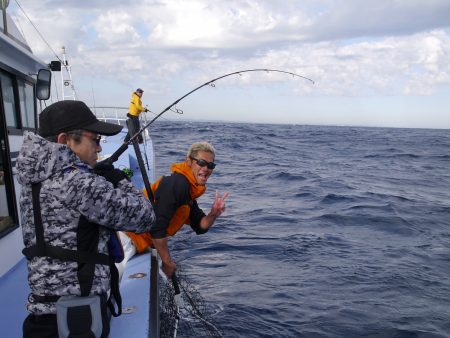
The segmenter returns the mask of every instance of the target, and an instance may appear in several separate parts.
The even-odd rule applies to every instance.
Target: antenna
[[[62,96],[62,100],[66,100],[67,99],[72,100],[76,100],[77,98],[72,78],[71,67],[68,63],[66,56],[66,51],[65,46],[62,46],[62,63],[63,69],[61,70],[61,74]]]

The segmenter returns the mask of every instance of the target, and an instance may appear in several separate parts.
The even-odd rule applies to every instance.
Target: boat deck
[[[159,324],[157,316],[159,316],[159,310],[151,308],[150,303],[157,305],[158,293],[157,282],[158,266],[156,256],[156,251],[153,255],[149,253],[145,253],[135,256],[128,261],[122,278],[120,286],[122,297],[122,305],[123,313],[120,317],[112,318],[109,338],[130,337],[157,337],[156,332],[159,332]]]

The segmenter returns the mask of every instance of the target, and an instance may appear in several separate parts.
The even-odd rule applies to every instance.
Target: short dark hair
[[[76,130],[69,131],[64,133],[69,134],[70,134],[74,140],[77,144],[81,143],[81,139],[83,131],[84,130],[78,129]],[[57,141],[57,136],[59,135],[55,135],[51,136],[45,137],[46,140],[56,143]]]
[[[81,141],[81,139],[83,131],[84,130],[78,129],[76,130],[75,130],[67,132],[67,134],[70,134],[76,143],[79,144]]]

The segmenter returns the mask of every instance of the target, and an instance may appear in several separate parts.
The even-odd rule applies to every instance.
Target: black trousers
[[[37,315],[31,314],[24,320],[23,327],[23,338],[58,338],[58,332],[56,314]]]
[[[134,131],[133,130],[131,134],[129,129],[128,133],[124,140],[124,142],[128,142],[133,135],[138,131],[140,130],[140,126],[139,117],[128,114],[127,115],[133,127]],[[143,140],[141,133],[138,137],[139,144],[143,142]]]

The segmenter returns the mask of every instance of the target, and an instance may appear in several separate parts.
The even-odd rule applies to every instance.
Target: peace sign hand
[[[210,215],[216,218],[220,216],[225,210],[226,206],[225,205],[225,200],[228,196],[229,194],[230,193],[226,192],[219,198],[219,193],[216,189],[215,194],[215,196],[213,205],[211,209]]]

